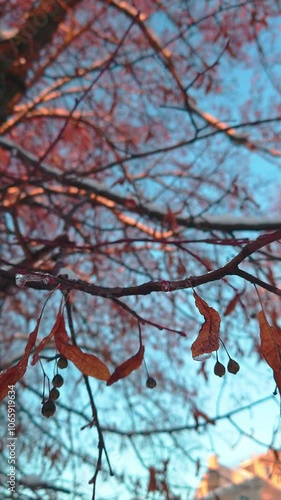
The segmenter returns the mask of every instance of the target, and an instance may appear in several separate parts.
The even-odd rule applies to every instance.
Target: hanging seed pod
[[[221,362],[217,361],[214,366],[214,374],[217,376],[222,377],[224,376],[226,371],[225,367]]]
[[[155,388],[155,387],[157,384],[156,380],[152,377],[149,376],[146,381],[146,387],[147,387],[151,389]]]
[[[60,374],[56,374],[53,378],[52,383],[54,387],[58,387],[58,388],[62,386],[64,384],[64,380],[62,376]]]
[[[49,398],[53,400],[53,401],[56,400],[60,397],[60,393],[58,389],[55,387],[53,387],[50,392],[49,397]]]
[[[64,356],[60,356],[58,360],[57,364],[60,369],[65,369],[68,365],[68,361],[66,357]]]
[[[230,357],[227,367],[227,369],[229,373],[235,374],[240,370],[240,366],[239,363],[231,358]]]
[[[49,399],[43,403],[41,412],[44,417],[49,418],[55,414],[56,410],[56,406],[53,400],[51,399]]]

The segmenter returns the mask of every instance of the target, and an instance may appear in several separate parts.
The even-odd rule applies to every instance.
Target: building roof
[[[266,453],[252,458],[239,464],[238,468],[230,468],[219,464],[217,457],[213,455],[209,457],[207,470],[201,480],[195,496],[195,500],[199,500],[238,499],[270,500],[273,498],[281,498],[281,453],[276,450],[270,450]]]

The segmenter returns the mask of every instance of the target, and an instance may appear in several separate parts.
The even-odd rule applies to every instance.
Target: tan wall
[[[281,500],[281,464],[277,455],[271,451],[270,452],[243,463],[236,469],[229,469],[219,465],[217,461],[216,457],[210,457],[209,464],[209,469],[202,479],[195,498],[205,500],[239,500],[243,494],[249,500]]]

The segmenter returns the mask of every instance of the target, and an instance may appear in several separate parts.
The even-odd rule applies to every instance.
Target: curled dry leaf
[[[270,326],[265,315],[263,311],[258,312],[258,318],[260,329],[261,352],[268,365],[275,371],[279,371],[281,368],[281,358],[280,354],[281,342],[281,333],[276,327]]]
[[[265,315],[263,311],[258,312],[258,318],[260,329],[261,351],[264,358],[267,363],[272,369],[274,373],[274,378],[281,395],[281,330],[275,326],[270,326]]]
[[[141,366],[143,360],[144,352],[144,347],[145,346],[141,345],[138,352],[133,356],[117,367],[113,373],[110,377],[107,382],[107,385],[111,385],[116,382],[120,379],[127,377],[133,371],[137,369]]]
[[[35,344],[38,332],[41,319],[41,314],[37,321],[35,329],[30,333],[28,339],[24,354],[15,366],[11,367],[2,373],[0,375],[0,401],[7,396],[9,390],[9,386],[12,386],[22,378],[26,371],[30,354]]]
[[[205,321],[201,328],[197,338],[194,342],[191,347],[192,355],[195,360],[203,360],[210,356],[211,352],[218,350],[219,346],[219,337],[220,321],[221,321],[219,313],[215,309],[211,307],[194,291],[195,303],[199,311],[204,317]]]
[[[99,380],[105,381],[109,379],[110,373],[106,365],[96,356],[91,354],[85,353],[77,346],[69,344],[69,340],[70,340],[66,331],[64,318],[61,312],[59,312],[56,321],[54,335],[56,346],[60,354],[74,363],[74,364],[84,375],[91,376]]]

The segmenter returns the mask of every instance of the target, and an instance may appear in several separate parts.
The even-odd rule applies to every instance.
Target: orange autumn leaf
[[[144,347],[145,346],[141,345],[138,352],[119,366],[118,366],[110,377],[107,382],[107,385],[111,385],[116,382],[120,379],[127,377],[133,371],[137,369],[141,366],[143,360],[144,352]]]
[[[224,316],[227,316],[231,314],[234,310],[235,309],[238,302],[240,298],[240,294],[238,293],[236,293],[232,299],[229,302],[224,312]]]
[[[191,348],[193,358],[198,361],[206,359],[209,357],[212,352],[218,350],[219,346],[219,337],[220,321],[221,321],[219,313],[215,309],[211,307],[194,291],[193,293],[195,298],[195,304],[199,311],[204,317],[205,321],[201,328],[197,338],[192,345]]]
[[[277,326],[272,325],[271,328],[271,329],[273,336],[275,342],[279,349],[280,346],[281,348],[281,329]]]
[[[25,351],[23,355],[17,364],[3,372],[0,376],[0,401],[7,396],[9,390],[9,386],[12,386],[22,378],[26,371],[30,354],[35,344],[36,340],[41,319],[41,315],[37,320],[36,327],[29,335]]]
[[[279,372],[281,369],[281,361],[280,350],[281,344],[280,333],[279,329],[273,326],[270,326],[265,315],[263,311],[258,312],[258,318],[260,329],[261,352],[267,364],[271,367],[274,372]]]
[[[107,367],[99,358],[94,355],[83,352],[80,348],[69,343],[70,340],[66,331],[64,318],[61,312],[59,311],[53,330],[56,346],[60,354],[64,356],[69,360],[73,362],[74,364],[84,375],[91,376],[99,380],[107,381],[109,379],[110,373]]]

